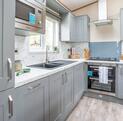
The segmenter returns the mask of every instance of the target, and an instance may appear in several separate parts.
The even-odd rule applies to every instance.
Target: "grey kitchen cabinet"
[[[55,74],[54,74],[49,77],[50,83],[50,95],[49,93],[50,97],[50,121],[62,121],[62,115],[63,117],[62,111],[63,113],[63,106],[62,108],[63,104],[63,100],[62,95],[64,93],[62,93],[64,81],[62,79],[62,73],[60,72]]]
[[[117,84],[116,89],[116,96],[121,99],[123,99],[123,65],[118,65],[118,68],[116,76],[117,74],[117,79],[116,86]]]
[[[79,34],[79,35],[82,39],[83,37],[83,42],[89,42],[90,40],[90,20],[89,16],[85,15],[80,17],[82,18],[80,19],[83,19],[83,27],[84,25],[83,29],[83,33],[85,34],[81,35],[80,31]],[[79,39],[79,41],[80,41],[80,40]]]
[[[75,16],[70,13],[63,15],[63,17],[61,23],[61,41],[72,42],[89,42],[90,38],[90,26],[89,24],[90,20],[88,16]]]
[[[69,41],[67,42],[72,41],[72,38],[73,40],[75,36],[72,34],[75,33],[74,29],[75,31],[74,27],[75,29],[74,24],[75,26],[74,22],[75,16],[70,13],[63,15],[63,18],[61,22],[61,41]]]
[[[65,70],[62,75],[64,77],[62,79],[64,80],[63,93],[63,119],[65,119],[69,114],[72,110],[74,105],[73,94],[73,68],[72,68]]]
[[[89,42],[90,38],[90,25],[89,24],[90,20],[88,16],[76,16],[75,19],[75,28],[73,28],[75,32],[75,34],[72,34],[77,38],[75,38],[77,42]]]
[[[120,11],[120,37],[122,41],[123,39],[123,7]]]
[[[15,107],[14,102],[15,100],[14,89],[10,89],[10,90],[2,92],[0,92],[0,121],[16,121],[15,114],[15,109],[14,105]]]
[[[14,66],[14,38],[15,32],[14,34],[15,28],[14,29],[15,19],[15,0],[0,0],[0,17],[1,15],[0,20],[0,91],[1,91],[14,87],[14,68],[13,70]]]
[[[60,72],[50,76],[49,78],[50,82],[50,121],[64,121],[71,111],[72,111],[73,107],[73,69],[71,68],[69,69],[68,69],[64,71]]]
[[[73,78],[74,82],[74,105],[76,105],[78,103],[82,96],[86,88],[86,82],[84,81],[83,70],[83,64],[82,63],[77,65],[74,67],[74,78],[73,76],[74,80]]]
[[[48,96],[49,89],[48,91],[49,87],[48,80],[47,78],[43,78],[45,79],[41,79],[37,81],[23,86],[18,88],[16,88],[16,99],[17,97],[16,102],[16,121],[49,121],[49,94]]]

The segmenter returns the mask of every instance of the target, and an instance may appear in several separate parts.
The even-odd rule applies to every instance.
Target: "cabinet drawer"
[[[47,82],[48,83],[46,78],[42,78],[44,79],[38,80],[36,81],[28,84],[21,87],[18,87],[17,90],[20,91],[21,90],[24,95],[25,94],[31,93],[38,90],[42,87],[44,82]],[[24,91],[22,91],[22,90],[23,90]]]

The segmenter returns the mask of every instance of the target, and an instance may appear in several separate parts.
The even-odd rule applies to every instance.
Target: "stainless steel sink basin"
[[[71,61],[61,60],[57,60],[55,61],[51,61],[48,63],[42,63],[28,66],[30,67],[41,68],[46,68],[50,69],[59,67],[70,64],[76,61]]]
[[[56,61],[52,61],[50,62],[57,63],[63,63],[63,65],[67,65],[75,62],[77,61],[64,60],[54,60]]]
[[[44,68],[53,68],[58,67],[64,64],[60,63],[42,63],[40,64],[32,65],[29,67],[33,67]]]

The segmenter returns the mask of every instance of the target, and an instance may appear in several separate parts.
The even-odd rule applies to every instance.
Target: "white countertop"
[[[97,63],[103,63],[112,64],[116,64],[116,62],[114,61],[104,61],[92,60],[87,60],[83,61],[86,62],[90,63],[88,62]]]
[[[87,63],[89,62],[100,63],[115,64],[123,64],[123,61],[116,62],[114,61],[104,61],[92,60],[76,59],[65,59],[63,60],[75,61],[76,61],[76,62],[60,67],[53,69],[47,69],[31,68],[31,71],[28,73],[23,74],[19,76],[16,76],[16,72],[15,75],[15,88],[16,88],[29,83],[37,80],[51,75],[64,70],[74,66],[80,63],[87,62]]]
[[[83,60],[83,62],[85,62],[90,63],[88,62],[97,63],[101,63],[114,64],[123,64],[123,61],[106,61],[94,60]]]
[[[16,88],[29,83],[37,80],[51,75],[64,70],[74,66],[78,64],[83,62],[83,60],[82,59],[76,60],[78,59],[73,59],[70,61],[77,61],[75,62],[70,64],[60,67],[53,69],[43,69],[39,68],[41,69],[37,68],[31,68],[31,71],[28,73],[23,74],[19,76],[16,76],[16,72],[15,75],[15,88]]]

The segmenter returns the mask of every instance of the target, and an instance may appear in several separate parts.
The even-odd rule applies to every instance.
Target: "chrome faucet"
[[[48,50],[49,48],[50,47],[46,46],[46,58],[45,63],[48,63],[49,62],[48,57]]]

